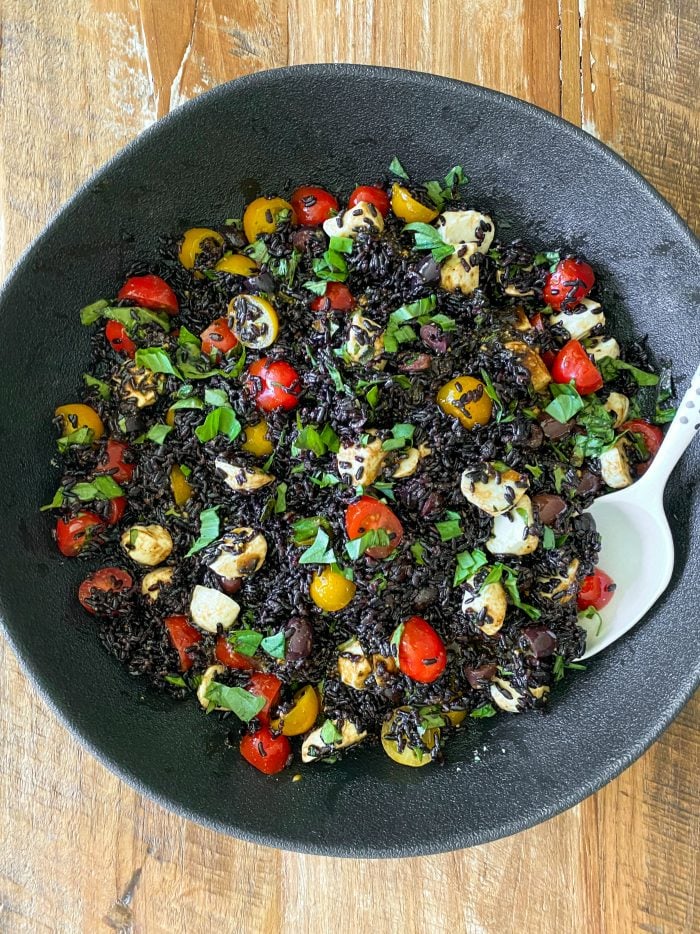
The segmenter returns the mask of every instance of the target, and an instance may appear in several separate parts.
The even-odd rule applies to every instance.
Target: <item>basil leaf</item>
[[[277,486],[274,499],[274,512],[278,514],[285,512],[287,508],[286,497],[288,486],[286,482],[280,482]]]
[[[394,175],[408,181],[409,177],[398,158],[394,156],[389,166],[389,171]]]
[[[329,250],[337,253],[348,254],[352,253],[354,241],[350,237],[336,236],[331,236],[329,243]]]
[[[181,676],[166,675],[164,680],[169,683],[177,687],[184,688],[188,687],[185,681]]]
[[[607,382],[614,380],[620,371],[628,371],[639,386],[655,386],[659,381],[659,377],[655,374],[644,371],[633,365],[619,359],[609,357],[605,357],[598,361],[598,365],[603,379]]]
[[[94,431],[86,426],[84,426],[73,431],[67,435],[57,438],[57,445],[59,452],[64,453],[71,445],[78,445],[82,446],[89,445],[94,441]]]
[[[562,424],[567,422],[584,407],[584,402],[573,384],[560,384],[552,383],[549,387],[554,398],[545,409],[545,412]]]
[[[197,397],[191,397],[187,398],[182,398],[177,400],[170,406],[170,410],[193,409],[200,410],[204,408],[204,403]]]
[[[294,545],[305,547],[311,544],[314,540],[319,529],[323,527],[330,530],[330,525],[324,517],[318,516],[299,519],[291,524]]]
[[[150,370],[155,373],[163,373],[174,376],[181,379],[182,375],[172,362],[166,351],[161,348],[151,347],[136,350],[135,359],[136,365]]]
[[[457,563],[453,582],[453,586],[458,586],[459,584],[472,577],[482,568],[488,564],[488,560],[484,552],[478,548],[473,551],[466,551],[458,553],[456,557]]]
[[[112,392],[111,389],[107,383],[95,377],[88,373],[83,374],[83,378],[87,386],[95,388],[102,399],[107,401],[111,396]]]
[[[286,642],[284,632],[282,631],[262,639],[261,644],[262,649],[275,659],[282,660],[285,656]]]
[[[556,543],[555,536],[553,531],[550,527],[546,526],[544,528],[542,540],[542,546],[544,550],[551,550],[556,547]]]
[[[201,341],[199,337],[190,331],[183,325],[181,325],[178,336],[178,346],[185,346],[189,344],[196,346],[199,350],[201,346]]]
[[[319,527],[313,542],[299,557],[299,564],[331,564],[336,563],[336,558],[332,547],[329,547],[330,541],[329,536],[323,528]]]
[[[414,249],[421,251],[431,251],[436,263],[455,253],[455,247],[444,242],[437,229],[425,223],[419,222],[414,222],[404,226],[404,231],[408,231],[414,233]]]
[[[421,541],[413,542],[410,547],[410,551],[414,559],[417,566],[425,566],[426,562],[424,557],[425,553],[425,546]]]
[[[227,406],[230,404],[228,395],[226,391],[222,389],[206,388],[204,398],[205,403],[209,405],[218,407]]]
[[[113,499],[124,495],[121,487],[108,475],[96,476],[91,482],[78,482],[63,492],[67,495],[73,496],[84,502],[95,500],[104,500]]]
[[[262,710],[266,702],[265,698],[254,694],[237,686],[231,687],[212,680],[208,686],[206,692],[206,699],[210,701],[212,705],[233,711],[242,721],[248,723]]]
[[[192,545],[184,557],[190,557],[207,546],[217,538],[219,534],[220,524],[218,513],[219,506],[214,507],[202,510],[199,517],[200,527],[200,532],[198,538]]]
[[[80,313],[81,323],[85,325],[91,325],[101,318],[105,318],[119,322],[130,332],[141,325],[155,324],[168,334],[171,327],[170,319],[167,313],[139,307],[122,307],[112,306],[103,299],[82,309]]]
[[[326,292],[328,283],[324,280],[310,280],[304,283],[304,288],[319,296],[324,296]]]
[[[470,713],[470,717],[475,718],[488,718],[496,716],[497,712],[491,703],[485,703],[476,708]]]
[[[167,436],[172,432],[173,428],[167,424],[157,423],[150,428],[146,435],[147,439],[161,445],[163,444]]]
[[[103,299],[95,302],[85,307],[80,310],[80,316],[81,324],[86,325],[90,325],[94,323],[102,317],[102,313],[105,308],[109,307],[109,302]]]
[[[332,746],[342,741],[342,734],[331,720],[327,719],[323,724],[320,730],[320,737],[323,743],[327,746]]]
[[[242,629],[228,632],[227,640],[233,651],[238,653],[247,657],[251,657],[255,654],[263,639],[262,634],[250,629]]]
[[[359,537],[346,542],[345,546],[345,550],[351,560],[356,560],[365,553],[368,549],[376,547],[388,547],[391,543],[391,539],[387,531],[383,529],[371,529],[364,533]]]
[[[446,542],[461,536],[463,533],[461,522],[461,516],[456,512],[447,510],[446,515],[449,517],[445,520],[435,523],[435,526],[440,536],[442,542]]]
[[[205,443],[215,438],[220,434],[233,441],[240,434],[242,427],[234,411],[230,405],[223,405],[210,412],[203,423],[195,429],[195,433],[200,442]]]
[[[63,505],[64,499],[64,492],[62,488],[59,488],[54,495],[52,501],[48,504],[44,505],[40,507],[40,511],[46,511],[51,509],[58,508]]]

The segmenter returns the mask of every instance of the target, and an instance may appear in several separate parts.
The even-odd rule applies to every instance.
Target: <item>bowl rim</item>
[[[372,847],[365,844],[339,845],[301,840],[288,833],[259,832],[211,817],[151,788],[131,769],[126,767],[88,735],[54,699],[50,689],[44,684],[31,655],[18,646],[4,612],[0,612],[0,627],[34,689],[59,721],[87,752],[136,791],[172,813],[210,829],[248,842],[301,853],[350,858],[390,858],[438,854],[490,842],[530,828],[554,817],[579,803],[616,777],[642,755],[672,722],[700,685],[700,657],[685,680],[675,687],[662,711],[646,725],[639,739],[622,753],[609,760],[593,778],[532,813],[513,817],[484,832],[448,827],[442,839],[425,843],[415,840]],[[465,87],[474,98],[503,104],[571,137],[611,163],[660,208],[700,258],[700,240],[670,204],[640,173],[606,144],[555,114],[511,95],[458,79],[426,72],[376,65],[357,65],[350,63],[315,63],[260,70],[228,81],[182,104],[147,127],[120,149],[85,180],[50,218],[39,234],[34,237],[12,265],[0,289],[0,304],[15,278],[20,275],[32,255],[52,234],[55,227],[89,189],[111,172],[124,156],[136,153],[161,127],[187,120],[196,109],[228,95],[232,89],[243,92],[286,77],[330,78],[359,77],[404,83],[437,85],[447,91],[464,93]],[[623,639],[633,639],[636,626]],[[0,610],[4,602],[0,580]]]

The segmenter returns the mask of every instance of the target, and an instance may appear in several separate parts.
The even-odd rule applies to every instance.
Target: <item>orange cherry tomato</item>
[[[263,726],[252,734],[247,734],[240,740],[240,753],[247,762],[264,774],[269,775],[277,774],[284,769],[290,760],[292,753],[291,745],[289,739],[283,735],[275,736],[267,726]]]
[[[399,519],[389,507],[370,496],[362,496],[359,500],[349,505],[346,512],[345,523],[348,536],[351,540],[359,538],[366,532],[373,530],[383,530],[387,532],[390,538],[390,544],[385,546],[376,546],[368,548],[365,553],[368,557],[378,560],[384,559],[393,553],[400,543],[403,537],[403,527]]]
[[[117,593],[127,591],[133,587],[133,580],[130,574],[121,568],[113,567],[106,567],[95,572],[81,583],[78,590],[78,599],[85,610],[94,615],[97,611],[91,601],[96,590],[106,593],[112,592]]]
[[[130,277],[118,292],[117,298],[121,300],[130,300],[142,307],[154,310],[164,310],[170,315],[176,315],[180,309],[177,297],[171,287],[159,276],[152,274],[145,275]]]
[[[82,512],[71,518],[67,519],[59,518],[56,524],[56,539],[59,550],[66,557],[76,557],[104,526],[105,522],[100,516],[93,512]]]
[[[185,615],[174,615],[165,618],[164,623],[167,629],[170,641],[173,646],[179,654],[181,671],[186,672],[191,668],[193,662],[186,650],[201,641],[202,633],[191,625]]]
[[[374,186],[358,186],[351,194],[348,201],[348,208],[352,208],[360,202],[365,202],[373,204],[385,218],[388,214],[390,209],[390,199],[386,192],[381,188]]]
[[[423,617],[415,616],[406,621],[399,641],[398,658],[399,670],[413,680],[422,683],[432,683],[444,672],[447,661],[445,646],[442,639],[428,622]]]
[[[578,610],[585,610],[590,607],[599,610],[606,606],[613,598],[616,586],[613,580],[603,571],[597,568],[593,574],[583,580],[577,599]]]
[[[215,351],[225,354],[236,347],[239,342],[229,327],[226,317],[221,317],[212,321],[212,324],[201,333],[202,345],[202,351],[206,354],[211,354]]]
[[[334,213],[338,211],[338,202],[335,197],[323,188],[315,186],[301,186],[295,190],[290,199],[291,204],[299,224],[312,227],[320,225]]]
[[[130,358],[134,358],[137,347],[133,340],[131,340],[125,327],[122,323],[114,320],[109,320],[105,327],[105,336],[112,349],[117,353],[122,354]]]

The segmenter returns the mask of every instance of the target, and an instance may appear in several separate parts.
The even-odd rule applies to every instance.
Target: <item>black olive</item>
[[[425,283],[434,283],[440,281],[440,269],[438,265],[431,255],[429,255],[421,262],[417,268],[418,274]]]
[[[420,327],[420,337],[424,344],[437,353],[446,353],[449,346],[449,340],[447,334],[446,336],[437,324],[426,324]]]
[[[313,645],[313,630],[311,625],[308,620],[302,617],[292,617],[289,621],[285,630],[286,646],[285,660],[289,662],[293,662],[302,660],[308,657],[311,653]]]
[[[563,498],[554,494],[542,493],[532,497],[533,504],[537,507],[540,521],[547,526],[553,526],[558,518],[566,511],[567,505]]]
[[[485,664],[478,667],[474,667],[467,665],[464,666],[463,673],[468,682],[473,689],[477,690],[481,688],[494,677],[497,671],[497,664]]]
[[[246,280],[246,287],[252,292],[274,293],[275,289],[275,283],[273,278],[269,272],[264,271],[247,279]]]
[[[528,627],[522,631],[521,638],[524,648],[531,653],[531,655],[538,659],[548,657],[552,655],[556,647],[556,636],[544,627]]]

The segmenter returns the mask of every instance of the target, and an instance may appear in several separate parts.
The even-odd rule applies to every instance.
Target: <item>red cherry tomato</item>
[[[612,600],[616,587],[614,581],[602,570],[596,569],[593,574],[583,580],[577,599],[578,610],[585,610],[591,607],[599,611]]]
[[[114,319],[107,322],[105,329],[105,336],[108,342],[114,351],[129,357],[133,359],[137,348],[135,343],[130,338],[124,325]]]
[[[125,497],[117,497],[109,501],[107,515],[105,521],[107,525],[112,526],[117,524],[121,519],[126,509],[127,501]]]
[[[274,675],[261,672],[257,672],[251,676],[246,688],[249,692],[265,699],[265,704],[261,711],[257,714],[257,719],[266,726],[269,722],[270,714],[270,710],[278,703],[282,686],[282,681]]]
[[[211,354],[215,351],[225,354],[237,346],[238,341],[228,325],[226,317],[220,317],[212,322],[212,324],[201,333],[202,345],[202,351],[206,354]]]
[[[344,284],[332,281],[327,283],[325,292],[323,296],[318,296],[311,302],[310,306],[311,310],[316,311],[336,310],[337,311],[351,311],[355,306],[355,300],[350,291]]]
[[[339,207],[337,199],[323,188],[314,186],[302,186],[295,190],[290,199],[292,207],[300,225],[313,227],[318,226],[331,216],[333,212],[337,212]]]
[[[267,726],[263,726],[254,733],[245,735],[240,742],[240,753],[247,762],[266,775],[272,775],[278,773],[284,769],[290,760],[292,751],[289,739],[285,735],[274,736]]]
[[[59,550],[64,556],[71,557],[77,556],[94,537],[97,532],[104,527],[104,520],[94,512],[81,512],[75,517],[68,519],[59,518],[56,524],[56,539]]]
[[[358,186],[351,194],[348,201],[348,209],[356,206],[360,201],[374,204],[384,217],[388,215],[390,208],[390,202],[389,197],[383,189],[375,186]]]
[[[174,615],[165,618],[164,623],[168,631],[170,642],[179,654],[181,671],[185,672],[189,670],[193,663],[186,650],[201,641],[202,633],[191,625],[185,615]]]
[[[569,383],[573,378],[576,389],[580,395],[587,395],[600,389],[603,385],[603,379],[596,365],[591,361],[582,344],[577,340],[572,339],[565,344],[557,354],[551,368],[551,374],[556,383]]]
[[[544,350],[541,354],[543,361],[551,373],[551,371],[557,356],[556,352],[552,350]]]
[[[256,404],[262,411],[269,412],[280,410],[292,410],[297,404],[302,390],[301,379],[296,369],[284,360],[271,361],[267,358],[262,358],[249,365],[246,383],[248,391],[254,396]]]
[[[647,471],[659,449],[663,440],[663,431],[657,426],[652,425],[644,419],[634,419],[623,424],[621,429],[640,435],[649,453],[649,458],[636,466],[638,476],[643,475]]]
[[[128,451],[129,447],[127,443],[109,438],[106,445],[104,458],[95,469],[95,473],[108,474],[119,484],[126,483],[131,479],[135,469],[135,465],[124,460],[124,455]]]
[[[229,668],[241,670],[254,670],[257,666],[256,662],[250,657],[234,651],[225,636],[218,636],[216,644],[215,655],[218,662]]]
[[[154,310],[164,310],[170,315],[176,315],[180,309],[177,297],[171,287],[161,278],[153,274],[142,275],[129,278],[118,292],[117,298],[121,300],[130,300],[142,307]]]
[[[563,310],[570,309],[578,305],[590,292],[595,282],[595,275],[590,265],[582,260],[571,257],[562,260],[558,263],[553,273],[546,274],[543,292],[543,298],[546,304],[557,310]]]
[[[80,585],[78,591],[78,599],[85,610],[93,615],[97,612],[90,601],[95,591],[110,592],[117,593],[130,590],[133,586],[133,579],[125,570],[115,567],[107,567],[97,571],[84,580]]]
[[[544,331],[545,327],[543,315],[539,312],[537,312],[529,319],[530,325],[536,330],[540,331]]]
[[[390,538],[390,544],[386,546],[378,545],[367,549],[365,554],[376,560],[384,559],[393,553],[400,543],[403,537],[403,528],[399,519],[389,507],[370,496],[362,496],[359,500],[349,505],[346,512],[345,523],[348,536],[351,540],[359,538],[366,532],[373,530],[383,530],[387,532]]]
[[[400,637],[398,652],[398,662],[401,672],[413,680],[422,683],[432,683],[445,671],[447,659],[444,643],[432,626],[423,617],[415,616],[407,620]]]

